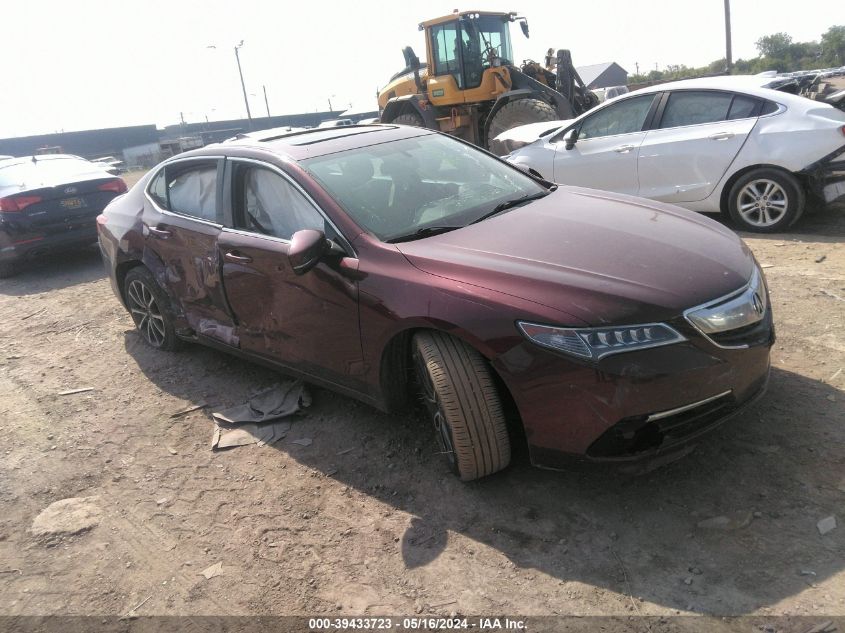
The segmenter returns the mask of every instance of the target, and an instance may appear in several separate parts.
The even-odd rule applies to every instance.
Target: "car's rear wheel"
[[[421,332],[413,338],[414,363],[423,401],[434,424],[437,440],[452,470],[465,482],[498,472],[510,463],[511,447],[501,401],[490,369],[483,357],[475,350],[460,340],[439,332]]]
[[[147,344],[156,349],[167,351],[173,351],[179,348],[182,341],[177,337],[167,298],[148,269],[140,266],[130,270],[126,276],[124,284],[124,292],[127,306],[138,331]]]
[[[796,222],[802,214],[805,206],[805,197],[799,182],[791,174],[773,169],[755,169],[739,178],[730,190],[728,202],[728,211],[733,221],[742,229],[755,232],[776,232],[784,230]]]

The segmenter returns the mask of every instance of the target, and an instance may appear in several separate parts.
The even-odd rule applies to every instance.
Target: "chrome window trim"
[[[291,245],[291,240],[280,238],[275,236],[258,233],[248,231],[224,226],[221,232],[262,239],[287,245]]]
[[[357,254],[352,246],[350,241],[322,209],[318,203],[309,195],[307,191],[288,174],[276,166],[258,159],[239,157],[228,157],[226,161],[251,163],[260,167],[268,169],[278,174],[295,188],[318,213],[335,232],[340,236],[344,243],[343,245],[344,249],[353,254],[349,256],[357,259]],[[268,238],[290,244],[290,240],[285,239],[249,231],[232,227],[226,229],[241,234]]]
[[[722,349],[745,349],[749,348],[749,344],[733,345],[725,345],[718,343],[696,325],[694,321],[690,318],[690,314],[697,311],[717,306],[737,298],[748,292],[755,285],[767,291],[763,276],[759,269],[755,264],[752,276],[746,284],[739,289],[735,291],[718,298],[688,309],[683,312],[684,319],[704,338],[713,345]],[[767,311],[771,309],[770,304],[770,299],[767,298],[765,310],[759,319],[738,327],[743,327],[757,323],[765,318]]]
[[[164,215],[177,218],[188,219],[209,226],[222,229],[225,226],[216,222],[212,222],[203,218],[184,213],[175,212],[162,208],[149,193],[149,189],[154,181],[163,170],[168,166],[177,163],[201,160],[212,161],[218,161],[225,158],[224,156],[214,155],[212,156],[195,156],[171,159],[160,165],[159,169],[151,176],[144,189],[144,194],[146,198],[158,212]],[[218,174],[218,178],[220,177],[219,170],[219,166],[217,166]]]
[[[721,398],[732,393],[730,389],[719,394],[713,396],[687,405],[649,415],[646,421],[649,422],[661,419],[687,411]]]

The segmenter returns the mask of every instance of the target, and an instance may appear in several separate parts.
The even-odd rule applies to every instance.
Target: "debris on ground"
[[[826,261],[827,256],[823,254],[824,255],[822,255],[815,259],[815,263],[822,263],[825,259]]]
[[[290,421],[276,421],[293,414],[310,405],[311,401],[310,395],[301,381],[290,381],[275,385],[252,396],[247,403],[217,412],[212,412],[215,425],[212,442],[212,450],[254,444],[261,446],[277,442],[285,437],[292,425]]]
[[[77,388],[59,392],[57,395],[62,396],[70,395],[87,392],[93,391],[95,389],[92,387],[86,387],[82,388]]]
[[[186,415],[190,413],[204,408],[209,405],[205,402],[201,402],[174,413],[170,415],[170,418],[177,418]]]
[[[817,528],[821,536],[830,532],[837,527],[837,523],[834,516],[829,516],[822,519],[817,522]]]
[[[207,579],[211,580],[210,579],[216,576],[222,575],[222,561],[208,567],[199,573]]]
[[[46,508],[36,517],[31,526],[30,532],[36,536],[74,535],[92,529],[100,523],[101,511],[95,502],[99,497],[79,497],[77,498],[69,498],[54,502]]]
[[[707,519],[699,522],[696,527],[703,529],[713,529],[730,531],[740,529],[748,526],[751,522],[753,517],[751,512],[738,512],[729,516],[723,515]]]
[[[304,447],[310,446],[313,442],[314,441],[310,438],[305,437],[305,438],[296,439],[291,441],[292,444],[296,444],[302,446],[306,446]]]

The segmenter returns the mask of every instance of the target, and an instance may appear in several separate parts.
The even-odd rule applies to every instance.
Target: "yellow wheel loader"
[[[525,37],[529,34],[527,20],[512,13],[462,11],[424,22],[418,27],[425,32],[427,64],[422,64],[410,46],[403,50],[406,67],[391,78],[390,82],[378,95],[381,122],[420,126],[453,134],[480,146],[492,149],[490,141],[501,132],[523,124],[572,118],[598,104],[598,98],[585,87],[572,64],[569,51],[559,49],[555,56],[549,48],[544,65],[528,60],[519,67],[514,66],[509,24],[517,20]]]

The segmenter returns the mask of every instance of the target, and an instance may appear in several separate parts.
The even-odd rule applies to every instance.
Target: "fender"
[[[381,116],[382,123],[390,123],[398,116],[407,112],[413,112],[419,115],[422,119],[425,127],[431,129],[437,129],[437,124],[434,110],[430,103],[420,98],[420,95],[414,94],[392,98],[388,101]]]

